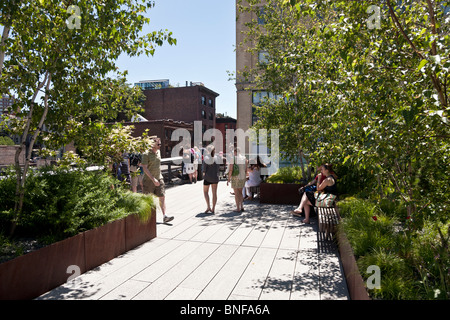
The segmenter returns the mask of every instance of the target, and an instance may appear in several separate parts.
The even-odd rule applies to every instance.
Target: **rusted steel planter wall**
[[[339,251],[349,292],[351,300],[371,300],[368,294],[362,277],[360,273],[350,244],[344,232],[337,232],[337,238],[339,249]]]
[[[264,182],[260,184],[260,203],[276,204],[280,204],[297,205],[300,203],[300,196],[298,190],[301,186],[300,184],[293,184],[288,183],[286,184],[282,184],[268,183]]]
[[[72,274],[67,267],[74,265],[80,268],[81,274],[98,266],[156,237],[156,214],[154,210],[149,221],[142,224],[136,215],[132,215],[120,220],[114,221],[105,225],[82,233],[6,262],[0,264],[0,300],[22,300],[35,298],[66,282]]]

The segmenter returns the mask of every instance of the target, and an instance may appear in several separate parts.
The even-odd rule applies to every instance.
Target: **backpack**
[[[232,168],[233,168],[232,172],[232,176],[238,176],[239,174],[239,167],[235,159],[235,161]]]
[[[137,153],[131,153],[129,157],[130,161],[130,165],[138,167],[141,162],[141,154]]]

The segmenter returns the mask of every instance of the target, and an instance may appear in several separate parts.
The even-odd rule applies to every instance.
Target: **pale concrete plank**
[[[320,272],[320,282],[321,300],[345,300],[349,299],[348,292],[345,279],[344,278],[339,259],[337,252],[333,252],[331,253],[320,253],[319,257],[320,265],[319,264]]]
[[[254,229],[255,225],[256,224],[252,221],[244,221],[243,223],[239,225],[239,227],[235,229],[233,233],[225,240],[224,244],[237,245],[241,245],[252,231]]]
[[[217,243],[221,244],[225,242],[235,231],[242,223],[242,220],[234,220],[230,222],[228,221],[223,222],[222,225],[223,227],[221,228],[210,237],[207,241],[213,243]]]
[[[280,249],[287,249],[298,250],[300,242],[301,234],[301,230],[298,223],[299,222],[292,218],[289,218],[286,223],[285,227],[285,231],[279,246]]]
[[[164,224],[158,225],[159,229],[157,230],[162,230],[162,232],[158,233],[158,237],[164,238],[173,239],[194,225],[198,222],[195,218],[190,218],[183,221],[177,220],[176,222],[175,219],[169,224],[171,225]]]
[[[227,299],[230,300],[258,300],[258,297],[252,296],[246,296],[231,294],[229,298]]]
[[[163,256],[172,250],[179,244],[162,239],[155,239],[149,242],[143,248],[143,255],[140,256],[135,253],[128,255],[127,253],[81,275],[69,283],[64,284],[56,288],[41,296],[44,299],[76,299],[80,300],[84,299],[91,300],[99,299],[106,294],[121,284],[129,279],[134,275],[144,269],[150,264]],[[139,249],[134,250],[139,252]]]
[[[142,281],[153,282],[177,264],[201,245],[201,243],[193,242],[185,242],[176,240],[172,240],[168,242],[177,242],[175,243],[184,242],[180,245],[177,248],[169,253],[134,276],[133,279]]]
[[[258,299],[265,283],[274,259],[278,249],[268,248],[259,248],[246,269],[243,274],[236,286],[232,292],[232,295],[237,296],[241,296],[252,297]]]
[[[317,250],[311,249],[313,250],[303,250],[299,252],[295,269],[294,276],[293,287],[290,299],[293,300],[320,300],[320,285],[319,260]]]
[[[286,226],[286,222],[287,224],[286,218],[282,218],[279,220],[274,220],[268,232],[261,245],[261,247],[274,248],[279,248],[285,232]]]
[[[102,297],[101,296],[101,300],[130,300],[141,291],[151,284],[147,282],[138,281],[130,279],[126,281]]]
[[[181,287],[177,287],[164,299],[167,300],[194,300],[198,297],[202,290],[198,289],[187,288]]]
[[[163,258],[168,254],[183,244],[183,242],[175,241],[168,241],[139,258],[134,260],[134,262],[116,271],[111,273],[95,282],[84,283],[85,288],[89,284],[89,290],[85,290],[89,295],[89,299],[98,299],[100,298],[121,284],[149,267],[149,266]]]
[[[242,245],[247,246],[251,246],[260,247],[271,227],[271,225],[275,222],[271,221],[267,222],[265,221],[259,221],[251,231],[242,244]]]
[[[233,289],[258,248],[252,247],[239,247],[233,255],[206,287],[197,299],[198,300],[227,300]]]
[[[222,245],[214,252],[178,286],[179,287],[194,289],[202,291],[215,276],[223,267],[226,263],[236,251],[238,248],[238,246]]]
[[[174,239],[181,240],[190,240],[195,236],[203,231],[206,227],[202,221],[197,218],[192,218],[197,222],[188,228],[174,237]]]
[[[208,242],[215,242],[210,240],[216,232],[217,232],[222,228],[227,228],[227,226],[225,222],[221,223],[220,224],[218,220],[210,220],[212,221],[204,222],[203,220],[203,224],[204,224],[208,223],[207,227],[197,234],[191,238],[191,241]],[[220,242],[221,243],[224,241]]]
[[[318,247],[318,242],[317,235],[316,226],[312,220],[311,225],[305,224],[301,224],[300,229],[301,229],[301,233],[300,248],[301,250],[306,249],[306,250],[313,249],[317,249]]]
[[[196,250],[188,255],[172,268],[168,270],[156,280],[153,282],[146,288],[132,299],[139,300],[161,300],[165,298],[194,270],[213,252],[217,249],[219,245],[215,244],[204,243],[199,246],[195,246]]]
[[[273,263],[260,297],[261,300],[289,300],[293,282],[293,273],[294,273],[297,256],[297,251],[279,249]]]

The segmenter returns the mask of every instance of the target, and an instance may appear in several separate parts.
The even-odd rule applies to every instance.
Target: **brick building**
[[[7,95],[3,95],[5,96],[0,96],[0,115],[4,114],[2,113],[6,113],[10,110],[7,110],[12,106],[14,102],[14,98]]]
[[[181,137],[179,141],[171,141],[172,133],[177,129],[185,129],[189,131],[191,136],[191,144],[193,143],[194,131],[194,124],[181,121],[176,121],[169,119],[163,119],[159,120],[153,120],[137,122],[125,122],[124,125],[133,125],[135,129],[133,131],[133,136],[137,137],[142,136],[146,129],[149,129],[148,136],[158,136],[161,140],[161,158],[171,158],[172,149],[181,142]]]
[[[177,87],[157,86],[153,89],[147,85],[149,83],[154,84],[154,81],[144,81],[134,84],[142,87],[146,98],[144,109],[143,117],[149,120],[171,119],[175,121],[180,121],[188,123],[192,123],[195,121],[202,121],[202,133],[209,129],[215,128],[216,112],[216,98],[219,94],[207,88],[201,83],[186,83],[186,87]]]
[[[229,117],[217,117],[216,120],[216,129],[217,129],[222,133],[223,141],[223,150],[220,150],[225,153],[227,152],[226,137],[226,131],[227,129],[231,129],[236,130],[237,126],[237,120],[233,118]]]

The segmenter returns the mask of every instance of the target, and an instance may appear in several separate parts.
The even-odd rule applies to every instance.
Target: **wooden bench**
[[[250,187],[250,191],[252,196],[253,199],[256,193],[257,196],[259,200],[260,198],[260,186],[252,186],[254,187]],[[261,175],[262,181],[263,182],[265,181],[268,176],[266,175]]]
[[[258,186],[252,186],[254,187],[250,187],[250,191],[252,198],[254,198],[256,193],[259,199],[260,197],[260,187]]]
[[[325,234],[325,239],[332,240],[332,236],[336,233],[337,225],[339,223],[340,217],[338,210],[334,203],[334,206],[329,208],[317,207],[317,211],[319,227],[319,232]]]

